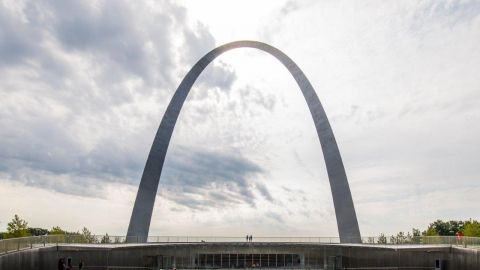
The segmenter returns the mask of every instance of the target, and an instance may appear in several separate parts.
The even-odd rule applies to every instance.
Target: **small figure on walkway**
[[[83,269],[84,263],[83,261],[80,261],[78,268],[81,269]]]
[[[252,242],[252,235],[250,235],[249,238],[249,242]]]
[[[249,242],[249,235],[247,233],[246,237],[246,241]]]

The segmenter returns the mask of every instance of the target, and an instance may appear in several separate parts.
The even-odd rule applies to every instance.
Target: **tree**
[[[407,239],[407,236],[403,233],[405,232],[400,232],[395,236],[391,236],[391,242],[394,243],[398,244],[402,244],[406,243]]]
[[[378,240],[377,243],[380,244],[387,244],[387,239],[385,235],[386,234],[381,233],[379,237],[378,236]]]
[[[109,236],[107,232],[102,238],[101,241],[101,243],[111,243],[110,237]]]
[[[413,244],[419,244],[421,239],[420,240],[421,233],[419,229],[413,228],[412,229],[412,234],[410,242]]]
[[[455,236],[459,231],[463,231],[464,226],[464,222],[462,221],[458,221],[452,220],[445,222],[441,220],[438,220],[430,224],[425,233],[426,236],[440,235],[441,236]]]
[[[39,228],[33,228],[29,227],[28,229],[29,233],[33,236],[37,236],[46,235],[49,231],[47,229]]]
[[[429,226],[426,231],[425,230],[422,234],[425,236],[437,236],[439,235],[435,228],[430,226]]]
[[[476,237],[480,237],[480,224],[478,221],[474,220],[470,220],[470,221],[465,222],[463,233],[464,236]]]
[[[80,235],[82,239],[83,242],[88,243],[96,243],[96,240],[94,235],[85,227],[84,227]]]
[[[15,214],[13,219],[12,220],[12,221],[7,224],[7,233],[4,238],[13,238],[30,236],[30,234],[28,230],[28,222],[22,219],[16,214]]]
[[[65,235],[66,233],[66,231],[65,231],[58,226],[54,226],[49,232],[50,235]]]

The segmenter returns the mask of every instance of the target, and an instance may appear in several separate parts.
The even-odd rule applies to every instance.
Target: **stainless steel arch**
[[[192,68],[181,82],[167,108],[155,137],[143,172],[128,229],[127,238],[135,237],[137,241],[146,241],[149,230],[154,203],[165,158],[174,127],[183,104],[193,84],[204,69],[211,62],[218,56],[227,51],[232,49],[246,47],[255,48],[266,52],[274,56],[285,66],[295,79],[303,94],[313,118],[324,156],[332,194],[340,239],[342,243],[360,241],[360,232],[351,194],[344,167],[334,135],[324,110],[311,84],[299,67],[286,55],[274,47],[267,44],[255,41],[236,41],[221,46],[214,49],[201,58]]]

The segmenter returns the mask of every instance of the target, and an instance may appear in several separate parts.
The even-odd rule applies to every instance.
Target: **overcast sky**
[[[50,228],[55,225],[75,232],[85,226],[95,233],[125,235],[142,171],[155,133],[168,103],[180,81],[192,65],[208,51],[226,42],[247,39],[269,43],[289,55],[310,79],[330,119],[344,162],[362,235],[367,236],[409,230],[413,227],[423,229],[436,219],[480,219],[480,1],[195,1],[32,1],[2,0],[0,4],[0,231],[5,230],[7,222],[16,214],[29,221],[29,226]],[[180,115],[168,151],[153,214],[150,235],[195,235],[338,236],[331,194],[321,149],[309,111],[294,80],[282,65],[270,55],[253,49],[236,49],[221,56],[208,67],[195,84]]]

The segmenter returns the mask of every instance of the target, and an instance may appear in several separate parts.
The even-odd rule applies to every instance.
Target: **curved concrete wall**
[[[209,52],[196,63],[181,82],[167,108],[153,142],[144,170],[139,187],[129,225],[127,236],[134,239],[147,240],[153,208],[164,161],[173,130],[181,109],[193,84],[207,65],[224,52],[234,49],[247,47],[259,49],[268,53],[280,61],[288,70],[296,81],[306,101],[314,122],[322,149],[325,161],[333,199],[339,234],[342,243],[351,242],[360,242],[360,232],[352,198],[341,156],[332,130],[325,112],[311,84],[305,75],[292,59],[279,50],[267,44],[254,41],[238,41],[223,45]]]
[[[149,269],[193,269],[198,267],[198,256],[209,256],[209,261],[215,254],[216,268],[223,268],[219,264],[219,258],[223,253],[225,262],[227,254],[243,255],[260,254],[296,254],[302,262],[295,268],[308,269],[403,269],[417,270],[434,269],[436,259],[444,261],[444,270],[475,270],[480,269],[480,250],[460,248],[447,246],[385,246],[347,245],[276,243],[203,243],[187,244],[183,243],[175,244],[125,245],[62,245],[18,252],[0,256],[0,270],[41,270],[55,269],[59,258],[72,258],[73,266],[78,266],[79,262],[83,261],[87,269],[115,269],[132,267],[152,267]]]

